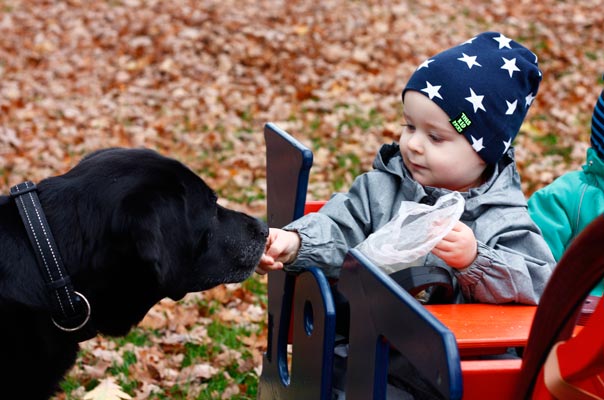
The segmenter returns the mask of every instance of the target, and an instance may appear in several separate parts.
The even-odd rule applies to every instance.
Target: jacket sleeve
[[[395,185],[394,178],[378,171],[374,171],[361,175],[355,179],[349,192],[335,194],[322,208],[318,213],[311,213],[287,225],[282,229],[299,232],[301,240],[301,246],[295,261],[289,265],[284,266],[286,270],[296,270],[301,267],[314,266],[320,267],[328,277],[338,277],[345,256],[348,250],[354,247],[367,238],[367,236],[390,219],[392,215],[393,203],[397,191],[395,187],[389,188],[389,185]],[[383,190],[371,189],[378,183]]]
[[[537,305],[555,265],[555,261],[548,247],[535,224],[531,220],[524,208],[515,210],[498,210],[498,222],[481,230],[477,235],[478,245],[478,255],[472,265],[462,270],[454,270],[461,287],[465,298],[472,302],[497,303],[505,303],[512,302]]]
[[[564,195],[567,191],[563,180],[559,179],[548,186],[534,193],[528,200],[528,204],[530,216],[539,227],[556,260],[560,260],[568,244],[573,236],[573,229],[572,217],[568,210],[572,210],[574,206],[566,203],[575,196]],[[576,186],[573,190],[579,190]],[[566,196],[567,201],[563,200]]]

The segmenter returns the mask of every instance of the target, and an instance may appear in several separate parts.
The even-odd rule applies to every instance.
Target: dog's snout
[[[259,239],[265,241],[269,234],[269,228],[267,224],[263,221],[259,219],[254,219],[248,226],[248,232],[250,233],[251,237]]]
[[[260,234],[261,234],[263,238],[267,238],[269,234],[269,228],[267,224],[263,221],[262,220],[258,220],[260,225]]]

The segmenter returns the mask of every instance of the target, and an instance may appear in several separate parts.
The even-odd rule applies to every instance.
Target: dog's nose
[[[260,232],[263,237],[266,238],[268,237],[269,233],[269,228],[267,224],[264,221],[260,220],[259,220],[261,228]]]
[[[246,227],[247,225],[247,230],[252,237],[260,237],[264,239],[268,238],[269,232],[269,228],[266,222],[256,217],[248,216]]]

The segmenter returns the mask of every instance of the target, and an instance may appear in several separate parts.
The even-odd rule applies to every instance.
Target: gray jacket
[[[515,165],[513,149],[510,149],[494,169],[493,173],[486,183],[461,194],[465,200],[465,210],[460,220],[472,229],[478,242],[478,256],[470,266],[460,271],[446,266],[443,260],[429,253],[424,265],[440,265],[453,271],[461,287],[465,300],[469,302],[500,303],[513,302],[536,305],[556,263],[538,228],[528,214],[526,201],[520,185],[520,178]],[[392,143],[381,148],[373,163],[374,170],[361,175],[356,178],[349,192],[335,194],[318,213],[309,214],[287,225],[284,229],[298,232],[301,238],[301,247],[296,260],[284,268],[292,270],[305,266],[319,266],[329,277],[337,277],[346,252],[357,245],[393,218],[401,201],[413,201],[430,204],[449,191],[441,188],[424,187],[413,179],[403,163],[398,144]]]

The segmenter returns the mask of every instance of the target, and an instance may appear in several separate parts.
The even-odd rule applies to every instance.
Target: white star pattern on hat
[[[429,97],[431,100],[435,97],[442,99],[443,99],[439,92],[439,91],[441,87],[440,85],[436,86],[433,86],[430,82],[426,81],[426,88],[420,90],[423,92],[427,93]]]
[[[472,146],[475,151],[478,152],[479,152],[486,147],[483,146],[483,138],[478,139],[478,140],[472,136],[471,135],[472,142]]]
[[[493,40],[497,41],[499,44],[499,49],[506,48],[511,49],[510,43],[512,39],[508,38],[502,34],[501,33],[499,37],[494,37]]]
[[[513,59],[509,60],[504,57],[501,58],[505,61],[502,67],[501,65],[501,69],[507,70],[509,73],[510,79],[512,76],[514,71],[520,71],[516,64],[516,58],[511,58]]]
[[[474,109],[475,114],[479,108],[480,109],[484,111],[486,111],[482,103],[484,96],[482,95],[478,95],[474,92],[472,88],[470,88],[470,89],[471,96],[464,99],[468,101],[473,104]]]
[[[428,68],[430,63],[434,61],[435,60],[429,59],[427,59],[418,66],[417,70],[420,70],[422,68]]]
[[[457,58],[457,60],[461,61],[466,63],[469,69],[472,69],[472,66],[477,66],[482,67],[482,65],[477,62],[476,61],[477,56],[468,56],[467,54],[463,53],[463,57]]]
[[[511,144],[512,140],[511,138],[506,141],[503,141],[504,147],[503,155],[504,154],[505,154],[509,148]]]
[[[511,115],[515,112],[517,105],[518,101],[516,100],[512,103],[511,103],[506,100],[507,108],[505,115]]]
[[[528,111],[536,97],[542,74],[538,67],[536,54],[514,40],[499,32],[483,32],[462,43],[427,58],[414,72],[402,93],[404,97],[406,90],[415,90],[437,104],[447,115],[452,126],[467,139],[473,149],[485,161],[490,164],[495,163],[512,148],[513,142]]]

